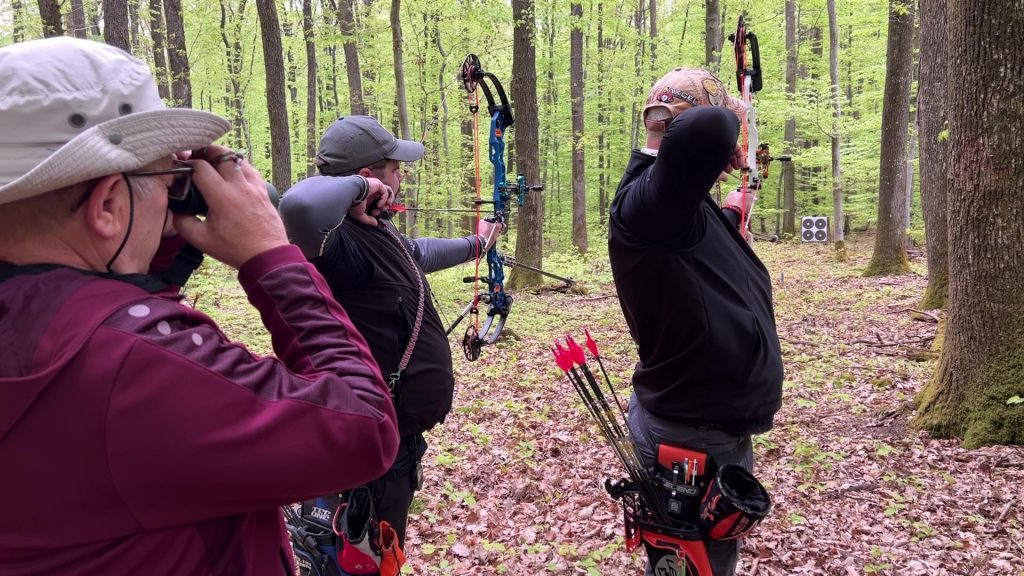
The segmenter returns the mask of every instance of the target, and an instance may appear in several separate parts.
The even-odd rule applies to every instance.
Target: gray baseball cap
[[[424,155],[424,147],[420,142],[398,139],[374,118],[369,116],[356,115],[340,118],[329,127],[322,137],[316,159],[321,174],[332,175],[351,173],[385,159],[407,162],[419,160]]]

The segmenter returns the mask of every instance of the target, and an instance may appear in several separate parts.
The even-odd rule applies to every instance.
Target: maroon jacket
[[[272,336],[277,358],[261,358],[227,339],[210,318],[170,298],[153,295],[132,284],[61,267],[39,273],[16,275],[0,285],[0,575],[282,575],[294,571],[279,506],[365,483],[385,473],[397,450],[396,418],[386,386],[365,343],[318,274],[293,245],[270,250],[248,261],[239,272],[239,280]]]

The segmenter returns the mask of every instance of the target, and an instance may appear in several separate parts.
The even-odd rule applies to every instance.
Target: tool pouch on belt
[[[695,524],[681,523],[677,526],[668,527],[641,521],[640,525],[642,539],[653,573],[658,576],[714,576],[701,534]]]
[[[303,502],[298,514],[285,514],[300,576],[397,576],[405,560],[394,529],[386,522],[377,522],[369,490],[364,486],[349,492],[344,498],[340,495],[327,496]]]
[[[332,527],[334,517],[341,503],[341,495],[332,495],[304,501],[296,512],[286,507],[286,519],[298,570],[300,576],[342,576],[337,561],[340,541],[336,537]]]
[[[658,461],[655,477],[658,483],[665,507],[674,521],[696,525],[705,538],[711,540],[727,540],[739,538],[751,532],[768,513],[771,507],[770,495],[752,473],[739,465],[733,464],[718,467],[713,458],[706,453],[691,449],[660,443],[658,447]]]
[[[662,443],[657,446],[657,463],[655,470],[654,479],[657,483],[664,507],[673,521],[683,522],[695,526],[698,520],[701,498],[718,468],[713,459],[707,452]]]

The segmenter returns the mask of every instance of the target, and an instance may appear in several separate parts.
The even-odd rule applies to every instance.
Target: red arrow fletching
[[[565,338],[567,347],[573,362],[581,366],[585,365],[585,356],[583,348],[576,343],[571,336],[567,334]]]
[[[595,358],[599,358],[600,354],[596,342],[593,338],[588,328],[584,328],[585,333],[586,337],[586,344],[587,348],[590,352]]]

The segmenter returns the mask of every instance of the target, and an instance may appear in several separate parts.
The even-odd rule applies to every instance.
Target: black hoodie
[[[634,151],[611,207],[609,250],[611,265],[622,309],[640,354],[632,380],[638,400],[647,411],[670,420],[742,434],[768,431],[781,404],[782,364],[772,305],[770,275],[755,254],[707,193],[734,151],[738,130],[736,117],[723,107],[697,107],[677,116],[664,136],[657,157]]]

